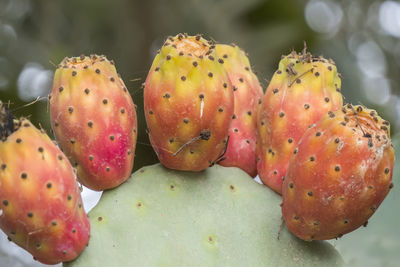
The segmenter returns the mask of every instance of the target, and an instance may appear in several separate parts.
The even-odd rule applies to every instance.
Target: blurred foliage
[[[303,49],[303,41],[307,42],[308,50],[315,54],[334,59],[343,76],[342,89],[346,102],[363,103],[374,109],[392,122],[392,130],[396,132],[400,127],[399,72],[400,58],[400,45],[399,36],[390,35],[380,27],[382,4],[392,1],[364,0],[347,1],[343,0],[245,0],[172,0],[166,1],[114,0],[72,0],[66,1],[52,0],[0,0],[0,99],[11,104],[16,116],[29,116],[35,125],[41,125],[50,133],[48,106],[46,99],[23,108],[23,105],[39,96],[46,96],[51,91],[51,83],[54,66],[67,56],[77,56],[83,54],[105,54],[109,59],[113,59],[137,106],[139,134],[134,169],[156,162],[157,158],[149,144],[143,112],[143,91],[142,86],[155,54],[167,36],[183,32],[190,34],[202,33],[205,37],[223,43],[235,43],[249,53],[250,60],[265,89],[282,55]],[[389,82],[389,101],[376,102],[366,87],[376,81],[376,77]],[[388,222],[399,225],[399,219],[390,222],[391,209],[397,206],[399,190],[391,194],[393,206],[386,205],[387,221],[377,220],[376,224],[384,230]],[[397,247],[391,243],[395,239],[379,239],[374,245],[384,247],[383,253]],[[22,77],[32,62],[37,64],[36,73]],[[22,88],[33,89],[30,98],[21,98]],[[378,97],[385,92],[378,85],[374,92]],[[346,248],[359,245],[349,242]],[[398,241],[400,237],[398,229],[395,235]],[[372,72],[371,78],[365,75]],[[360,235],[366,231],[359,231]]]

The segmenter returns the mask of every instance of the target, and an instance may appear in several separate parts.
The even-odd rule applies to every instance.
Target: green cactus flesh
[[[266,187],[256,183],[244,172],[237,168],[214,166],[204,171],[196,173],[171,170],[157,164],[140,169],[126,182],[117,188],[105,192],[97,206],[89,214],[92,228],[90,244],[76,260],[64,265],[68,267],[115,266],[327,266],[340,266],[344,264],[337,251],[329,243],[321,241],[305,242],[295,237],[283,226],[278,240],[281,216],[280,205],[282,198]]]

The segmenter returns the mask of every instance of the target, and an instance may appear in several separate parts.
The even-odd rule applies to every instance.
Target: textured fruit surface
[[[90,228],[88,219],[83,207],[79,188],[71,165],[66,157],[44,132],[39,131],[27,120],[20,120],[20,127],[3,141],[0,144],[0,205],[1,209],[0,224],[1,229],[8,235],[9,239],[28,251],[40,262],[48,264],[53,264],[74,259],[88,245]]]
[[[223,66],[225,62],[217,56],[214,45],[199,36],[188,36],[180,34],[176,36],[168,38],[155,58],[145,82],[144,95],[144,106],[150,141],[161,163],[169,168],[182,170],[199,171],[204,169],[216,161],[223,152],[226,146],[226,140],[233,112],[233,93],[231,84]]]
[[[262,182],[278,193],[282,193],[282,181],[286,173],[291,154],[305,131],[329,111],[339,110],[342,105],[342,96],[340,92],[341,80],[334,62],[320,57],[316,58],[304,51],[302,54],[292,53],[282,58],[278,69],[274,74],[262,100],[262,105],[258,120],[258,158],[257,169]]]
[[[94,190],[102,190],[112,188],[117,186],[129,178],[133,166],[137,135],[137,123],[135,107],[131,97],[122,80],[118,75],[113,62],[108,60],[103,56],[93,55],[89,57],[65,58],[58,67],[55,74],[53,87],[50,102],[51,125],[55,135],[56,139],[77,170],[78,179],[84,185]]]
[[[224,156],[225,159],[220,162],[221,165],[229,167],[239,167],[253,177],[257,175],[256,156],[256,142],[257,114],[260,107],[263,92],[257,77],[252,71],[249,60],[244,51],[235,45],[230,45],[216,44],[216,50],[219,56],[224,62],[224,67],[232,84],[234,95],[234,113],[229,133],[229,140],[227,150]]]
[[[288,228],[297,236],[306,240],[322,240],[335,238],[354,230],[367,222],[384,199],[392,186],[392,175],[395,157],[389,134],[389,123],[381,119],[376,112],[361,106],[353,106],[348,104],[341,110],[327,114],[312,128],[306,131],[294,152],[290,162],[287,174],[283,184],[283,201],[282,212]]]
[[[330,244],[320,241],[310,243],[300,240],[283,228],[279,240],[277,238],[281,216],[280,197],[269,189],[255,182],[244,172],[237,168],[229,168],[216,165],[202,172],[186,172],[171,170],[159,164],[145,167],[133,174],[132,178],[118,188],[105,192],[99,203],[89,214],[93,227],[91,241],[87,249],[73,262],[66,265],[70,267],[115,266],[326,266],[342,266],[342,260],[337,252]]]

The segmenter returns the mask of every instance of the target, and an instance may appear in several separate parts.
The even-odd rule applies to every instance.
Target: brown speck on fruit
[[[27,178],[27,174],[23,172],[21,175],[22,180],[23,179],[26,179]]]
[[[315,161],[315,157],[313,156],[311,156],[310,159],[310,161]]]
[[[17,138],[16,141],[16,143],[21,143],[22,141],[22,139],[21,138]]]
[[[68,194],[67,197],[68,202],[69,201],[72,200],[72,196]]]
[[[273,172],[274,175],[277,175],[278,173],[277,169],[276,171],[275,169]]]
[[[294,220],[299,220],[299,216],[296,215],[292,218],[294,218]]]
[[[120,111],[122,115],[123,114],[125,113],[125,109],[123,108],[122,107]]]
[[[327,67],[329,71],[332,71],[332,66],[329,66]]]
[[[186,77],[185,76],[181,76],[181,80],[184,81],[186,81]]]
[[[335,138],[334,142],[337,144],[341,141],[340,140],[339,138]]]
[[[199,98],[202,99],[204,99],[204,94],[199,94]]]
[[[39,147],[38,150],[41,154],[44,150],[43,147]]]
[[[317,137],[321,136],[322,133],[321,132],[317,132],[316,135]]]
[[[115,136],[111,135],[109,137],[111,141],[114,141],[114,137]]]
[[[275,94],[279,92],[279,89],[275,88],[275,90],[274,88],[272,92]]]
[[[385,174],[389,174],[390,170],[389,168],[385,168],[384,172]]]
[[[340,171],[340,166],[338,165],[336,165],[334,169],[337,173],[338,172]]]
[[[105,106],[108,102],[108,100],[107,99],[103,99],[103,101],[102,101]]]
[[[233,114],[232,117],[232,119],[236,119],[237,118],[235,114]]]
[[[88,95],[90,91],[87,87],[84,91],[86,95],[87,94]]]
[[[253,112],[249,111],[246,113],[250,116],[253,114],[251,113]]]
[[[35,215],[31,212],[28,212],[27,215],[30,219],[31,218]]]
[[[350,223],[349,222],[349,220],[348,219],[344,219],[343,223],[346,224]]]
[[[93,122],[91,121],[90,122],[89,120],[88,125],[91,129],[93,126]]]
[[[280,112],[279,114],[279,118],[280,116],[281,118],[285,116],[284,112]]]
[[[171,58],[170,54],[169,56],[168,54],[166,57],[166,60],[170,60]]]
[[[244,82],[243,78],[239,78],[239,82],[243,83]]]
[[[8,206],[9,203],[8,200],[3,200],[3,204],[4,206]]]
[[[106,169],[107,172],[110,172],[110,167],[107,166]]]
[[[155,72],[157,72],[161,69],[158,67],[157,67],[155,68]]]
[[[329,111],[328,114],[330,118],[334,118],[335,116],[335,114],[331,111]]]
[[[305,105],[304,103],[304,109],[309,109],[310,107],[310,105],[306,103]]]
[[[288,140],[288,143],[292,143],[293,141],[292,137],[291,139],[290,137]]]
[[[189,122],[189,119],[185,118],[184,118],[183,122],[186,124],[190,123]]]
[[[281,70],[277,70],[276,72],[277,74],[281,74],[283,72]]]
[[[213,77],[213,73],[211,72],[209,72],[208,75],[211,79]]]
[[[98,221],[102,221],[104,219],[100,216],[96,219],[98,219]]]
[[[389,189],[391,189],[395,186],[394,185],[392,181],[389,185]]]
[[[226,88],[227,88],[227,83],[223,83],[223,87]]]
[[[95,72],[98,74],[100,74],[100,69],[96,69]]]
[[[194,63],[192,63],[194,67],[197,67],[198,65],[199,64],[195,61],[192,62]]]
[[[68,107],[68,111],[71,115],[73,111],[73,107],[69,106],[71,107]]]
[[[318,221],[314,221],[313,223],[315,226],[319,225],[319,222]]]
[[[214,59],[214,57],[210,55],[208,58],[213,61]]]
[[[289,188],[293,189],[294,188],[294,184],[293,183],[289,183]]]
[[[319,72],[315,72],[315,76],[318,77],[320,75]]]
[[[233,91],[236,91],[237,89],[237,87],[235,86],[233,86]]]
[[[330,100],[329,97],[325,97],[324,99],[326,103],[327,101],[327,104]]]
[[[73,138],[71,138],[70,141],[71,144],[74,144],[75,143],[75,139]]]
[[[76,76],[77,74],[77,72],[76,71],[72,71],[72,76]]]
[[[1,169],[4,170],[6,169],[6,164],[2,163],[4,164],[1,164]]]
[[[221,112],[223,112],[223,108],[221,107],[219,107],[218,111]]]
[[[240,131],[236,128],[234,128],[234,132],[238,133],[236,132]]]
[[[235,190],[235,187],[232,185],[230,185],[230,190],[233,191]]]
[[[147,112],[151,115],[153,114],[153,111],[151,109]]]
[[[312,195],[313,197],[313,192],[311,191],[310,191],[306,194],[311,197]]]
[[[59,92],[61,93],[62,92],[64,88],[62,87],[63,86],[59,87]]]
[[[297,146],[296,148],[295,148],[293,153],[296,154],[297,154],[298,150]]]
[[[219,60],[218,58],[218,62],[221,64],[225,63],[224,62],[224,60],[220,58]]]
[[[52,185],[49,181],[46,185],[47,188],[50,189],[51,189]]]
[[[171,137],[169,140],[170,143],[173,143],[174,141],[173,137],[172,139]]]

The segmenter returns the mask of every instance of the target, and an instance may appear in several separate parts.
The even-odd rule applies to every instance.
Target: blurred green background
[[[396,1],[355,0],[351,1],[315,0],[188,0],[184,1],[172,0],[166,1],[146,0],[71,0],[67,1],[25,0],[0,0],[0,99],[5,102],[9,101],[17,116],[29,116],[35,125],[41,124],[50,134],[48,104],[45,99],[27,107],[21,107],[41,96],[46,97],[51,90],[54,68],[64,57],[95,53],[105,55],[116,62],[116,66],[137,105],[139,132],[135,163],[135,169],[158,161],[148,141],[143,113],[143,91],[141,85],[144,81],[156,51],[167,37],[182,32],[192,35],[202,33],[207,38],[222,43],[235,43],[248,52],[252,65],[265,89],[282,55],[290,53],[293,49],[300,51],[305,40],[311,53],[334,59],[343,77],[342,90],[346,102],[357,104],[361,103],[377,110],[383,117],[391,122],[392,137],[400,128],[400,74],[400,3]],[[374,218],[380,216],[371,226],[333,242],[351,266],[399,266],[400,258],[400,217],[395,213],[400,192],[396,187]],[[397,185],[398,170],[393,179]]]

